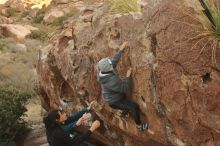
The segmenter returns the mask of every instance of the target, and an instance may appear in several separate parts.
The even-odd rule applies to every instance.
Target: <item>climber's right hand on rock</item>
[[[127,42],[123,42],[123,43],[124,44],[120,45],[119,50],[122,51],[124,50],[127,44]]]
[[[92,123],[92,125],[90,129],[91,132],[95,131],[96,129],[100,127],[100,123],[97,119],[96,121]]]
[[[84,115],[83,113],[82,119],[83,117],[83,121],[88,121],[91,117],[92,115],[89,113],[85,113]]]
[[[126,77],[130,77],[132,72],[132,69],[131,66],[127,72]]]
[[[84,120],[82,116],[76,123],[77,126],[80,126],[83,122]]]

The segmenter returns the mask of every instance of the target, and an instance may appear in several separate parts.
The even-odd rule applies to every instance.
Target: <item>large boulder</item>
[[[96,133],[104,133],[97,139],[107,145],[145,146],[150,145],[162,146],[171,145],[185,146],[190,145],[195,146],[220,145],[220,120],[219,116],[220,110],[219,102],[220,90],[220,74],[219,70],[220,64],[220,50],[216,50],[216,57],[217,67],[212,65],[212,44],[208,45],[201,55],[197,57],[206,42],[206,38],[200,41],[200,45],[196,40],[191,38],[197,36],[199,32],[197,28],[191,26],[202,26],[193,17],[186,15],[185,11],[196,15],[202,9],[197,0],[180,0],[176,1],[168,0],[144,0],[140,3],[142,8],[141,14],[137,13],[122,15],[107,15],[108,6],[104,5],[75,17],[66,26],[62,31],[55,35],[48,46],[41,50],[39,55],[37,69],[39,81],[40,81],[43,107],[49,110],[52,102],[57,101],[69,112],[74,112],[84,107],[88,101],[97,100],[99,105],[95,112],[97,118],[103,121],[103,127]],[[142,132],[138,131],[131,117],[123,119],[116,114],[118,111],[110,108],[101,98],[100,86],[96,79],[97,70],[96,69],[97,63],[101,58],[114,55],[115,49],[124,41],[129,41],[129,46],[124,52],[117,69],[123,79],[127,70],[130,66],[133,68],[132,81],[132,90],[129,98],[137,103],[140,107],[142,121],[148,121],[151,129],[156,133],[152,136],[146,131]],[[62,99],[66,99],[66,101],[72,101],[68,104],[63,104]],[[86,15],[90,19],[84,19]],[[89,16],[93,16],[92,20]]]
[[[0,18],[0,24],[6,24],[4,23],[9,24],[13,23],[13,19],[2,16]]]
[[[31,31],[39,29],[34,27],[33,27],[29,25],[12,24],[0,24],[0,28],[2,33],[3,33],[4,36],[8,37],[12,37],[16,39],[17,40],[21,40],[25,39],[25,37],[31,34]]]
[[[1,12],[3,8],[4,10],[4,5],[2,4],[0,4],[0,12]]]
[[[11,0],[2,0],[4,1],[0,1],[0,14],[4,16],[9,17],[16,15],[18,12],[22,12],[24,9],[24,5],[21,0],[15,0],[17,1]]]
[[[10,3],[9,7],[16,10],[16,11],[21,12],[24,10],[24,4],[21,2],[23,1],[17,0],[15,1],[10,2]]]
[[[43,19],[44,23],[49,24],[53,22],[55,21],[53,20],[55,20],[59,17],[60,17],[64,16],[64,12],[61,10],[57,9],[53,9],[51,10],[45,14],[45,15]]]

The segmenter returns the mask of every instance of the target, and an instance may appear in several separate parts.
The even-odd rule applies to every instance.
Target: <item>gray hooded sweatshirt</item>
[[[123,80],[121,80],[118,74],[114,71],[113,72],[106,74],[102,74],[100,71],[98,75],[98,80],[101,84],[102,92],[102,97],[107,103],[111,105],[112,104],[120,100],[125,97],[125,96],[127,92],[130,88],[131,78],[129,77],[127,77]],[[111,61],[112,61],[112,65],[114,69],[115,69],[121,57],[121,51],[117,51]]]

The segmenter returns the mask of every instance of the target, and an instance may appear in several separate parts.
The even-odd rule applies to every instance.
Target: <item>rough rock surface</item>
[[[0,31],[2,31],[2,33],[4,36],[11,37],[15,38],[17,40],[21,40],[25,39],[25,37],[31,34],[31,31],[39,29],[34,27],[33,27],[29,25],[26,25],[22,26],[24,25],[14,24],[1,24],[0,27]]]
[[[105,4],[95,7],[95,2],[92,10],[82,12],[66,24],[62,31],[51,39],[51,43],[46,47],[40,51],[37,68],[38,76],[41,85],[42,103],[45,109],[50,109],[50,103],[55,100],[59,102],[61,97],[71,102],[65,108],[70,112],[74,112],[85,106],[86,101],[97,100],[99,104],[99,108],[95,110],[96,118],[103,120],[103,126],[95,135],[98,140],[106,145],[147,146],[173,145],[184,146],[215,146],[220,145],[220,69],[220,50],[216,50],[217,67],[213,66],[211,60],[212,55],[211,44],[208,44],[206,48],[201,55],[197,57],[201,49],[207,41],[205,38],[197,44],[198,39],[191,39],[199,34],[197,29],[191,25],[186,25],[184,22],[198,26],[202,26],[191,17],[185,14],[184,11],[188,11],[195,14],[202,9],[196,0],[180,0],[176,1],[168,0],[142,0],[142,14],[137,14],[119,15],[111,16],[107,15],[107,7]],[[101,58],[114,55],[114,48],[124,41],[129,41],[129,46],[124,53],[120,63],[117,67],[122,79],[130,65],[133,69],[132,80],[132,90],[129,98],[138,103],[142,113],[141,117],[143,121],[148,121],[155,135],[148,134],[147,131],[139,132],[130,117],[124,119],[119,117],[116,110],[113,110],[101,100],[100,91],[100,86],[96,79],[96,64]],[[89,21],[84,21],[85,16],[89,16]]]
[[[49,12],[44,16],[43,21],[47,24],[49,24],[53,22],[56,18],[64,16],[64,12],[61,10],[55,9],[51,9],[53,10],[49,10],[51,11]]]

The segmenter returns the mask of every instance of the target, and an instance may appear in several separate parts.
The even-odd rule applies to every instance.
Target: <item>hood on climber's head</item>
[[[59,116],[58,111],[60,110],[54,110],[50,112],[49,112],[47,116],[45,117],[44,117],[43,121],[45,125],[46,129],[50,128],[54,126],[56,122],[56,119],[60,117]]]
[[[114,69],[112,65],[112,63],[110,59],[108,58],[105,58],[101,59],[98,63],[98,69],[103,73],[111,71],[115,70]]]
[[[44,117],[43,121],[45,125],[46,129],[52,128],[55,124],[56,125],[57,122],[58,124],[61,123],[65,122],[67,120],[67,116],[65,112],[62,110],[52,110],[54,111],[49,112],[47,116],[45,117]]]

